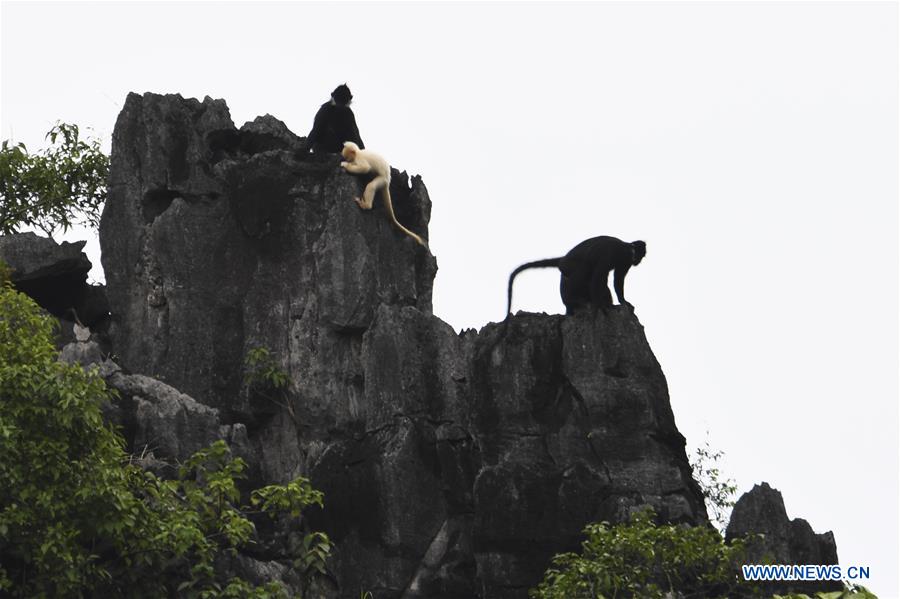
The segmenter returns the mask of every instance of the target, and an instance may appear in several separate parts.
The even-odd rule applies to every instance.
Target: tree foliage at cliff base
[[[257,586],[229,574],[229,558],[258,540],[252,518],[299,518],[305,506],[322,503],[324,497],[303,479],[254,491],[244,506],[235,481],[243,477],[245,462],[232,456],[224,442],[218,442],[183,463],[175,480],[164,480],[132,463],[120,436],[102,419],[101,404],[112,397],[98,373],[59,362],[50,338],[55,323],[28,298],[14,290],[7,281],[0,281],[0,597],[282,597],[286,593],[278,582]],[[331,546],[326,536],[310,532],[289,559],[296,570],[322,571]]]
[[[738,539],[728,545],[714,528],[706,526],[690,527],[682,525],[656,524],[654,512],[650,508],[633,514],[629,522],[615,525],[604,522],[587,525],[581,553],[568,553],[557,555],[538,587],[530,591],[530,599],[620,599],[629,598],[652,599],[719,599],[758,598],[764,596],[755,583],[744,581],[741,576],[741,564],[745,563],[745,543]],[[851,586],[836,592],[817,593],[811,597],[803,594],[775,595],[772,599],[878,599],[864,587]]]
[[[738,583],[736,568],[744,549],[742,544],[727,545],[713,528],[654,524],[654,513],[650,509],[634,513],[629,523],[614,526],[604,522],[589,525],[585,530],[587,539],[582,543],[582,554],[568,553],[556,556],[539,587],[531,592],[532,599],[596,599],[618,597],[638,597],[650,599],[661,599],[673,590],[691,597],[730,597]]]

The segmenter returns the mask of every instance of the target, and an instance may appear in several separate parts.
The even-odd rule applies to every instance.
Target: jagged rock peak
[[[44,277],[67,276],[71,275],[85,280],[92,265],[82,250],[86,242],[82,241],[73,243],[67,242],[58,243],[47,237],[40,236],[33,232],[15,234],[0,236],[0,256],[12,269],[12,278],[15,283],[39,279]]]
[[[774,564],[818,564],[829,565],[838,564],[836,544],[832,531],[816,534],[808,522],[800,518],[788,519],[781,493],[763,481],[741,497],[734,506],[726,532],[726,541],[751,535],[752,539],[748,545],[747,563],[763,564],[770,558]],[[774,583],[767,589],[773,593],[833,591],[842,589],[840,582],[824,581],[813,583]]]
[[[172,96],[131,94],[117,120],[111,162],[111,185],[100,228],[102,257],[114,313],[113,335],[120,357],[134,370],[162,375],[201,400],[220,407],[239,390],[241,363],[246,348],[266,343],[277,327],[280,347],[287,338],[285,323],[323,322],[337,330],[365,330],[379,304],[413,305],[430,314],[432,283],[436,267],[433,255],[396,235],[379,207],[370,212],[360,211],[353,201],[363,183],[339,169],[337,156],[314,156],[296,152],[297,140],[277,119],[264,116],[236,131],[223,101],[206,99],[203,103]],[[426,237],[431,202],[420,178],[398,173],[391,187],[399,219]],[[276,147],[254,154],[246,148]]]

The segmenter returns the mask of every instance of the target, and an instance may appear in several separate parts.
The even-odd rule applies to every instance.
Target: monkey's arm
[[[614,289],[618,300],[621,305],[632,305],[626,301],[624,294],[624,280],[630,268],[630,265],[622,267],[616,267],[614,274]]]
[[[347,172],[354,174],[365,174],[371,171],[371,167],[368,162],[358,157],[357,159],[352,162],[342,162],[341,165]]]

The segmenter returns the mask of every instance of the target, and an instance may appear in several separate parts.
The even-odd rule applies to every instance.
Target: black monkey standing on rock
[[[330,100],[322,105],[315,116],[313,128],[307,137],[307,147],[317,153],[340,153],[345,141],[352,141],[360,148],[364,148],[356,122],[355,117],[350,107],[352,99],[352,94],[347,84],[342,84],[333,91]]]
[[[608,286],[609,271],[614,270],[614,287],[619,304],[630,305],[624,298],[624,283],[625,277],[631,267],[638,265],[646,254],[646,245],[644,241],[625,242],[613,237],[599,236],[581,242],[564,256],[527,263],[516,268],[510,275],[508,285],[508,306],[507,315],[511,312],[513,281],[520,272],[530,268],[551,267],[559,268],[561,273],[560,292],[567,314],[572,314],[576,308],[586,305],[604,309],[612,305],[612,298]]]

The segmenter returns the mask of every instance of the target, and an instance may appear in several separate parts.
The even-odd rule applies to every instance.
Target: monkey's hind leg
[[[596,267],[591,277],[590,286],[590,303],[594,306],[595,310],[599,308],[606,312],[606,309],[612,307],[613,303],[611,294],[608,287],[608,277],[609,271],[602,267]]]
[[[566,307],[566,315],[573,315],[577,309],[591,304],[590,281],[590,277],[591,273],[583,266],[571,267],[568,272],[561,272],[560,281],[560,295],[563,302]]]
[[[381,177],[377,177],[367,184],[364,191],[362,199],[358,198],[354,198],[356,202],[361,209],[367,210],[371,210],[373,206],[375,194],[381,183],[382,179]]]

